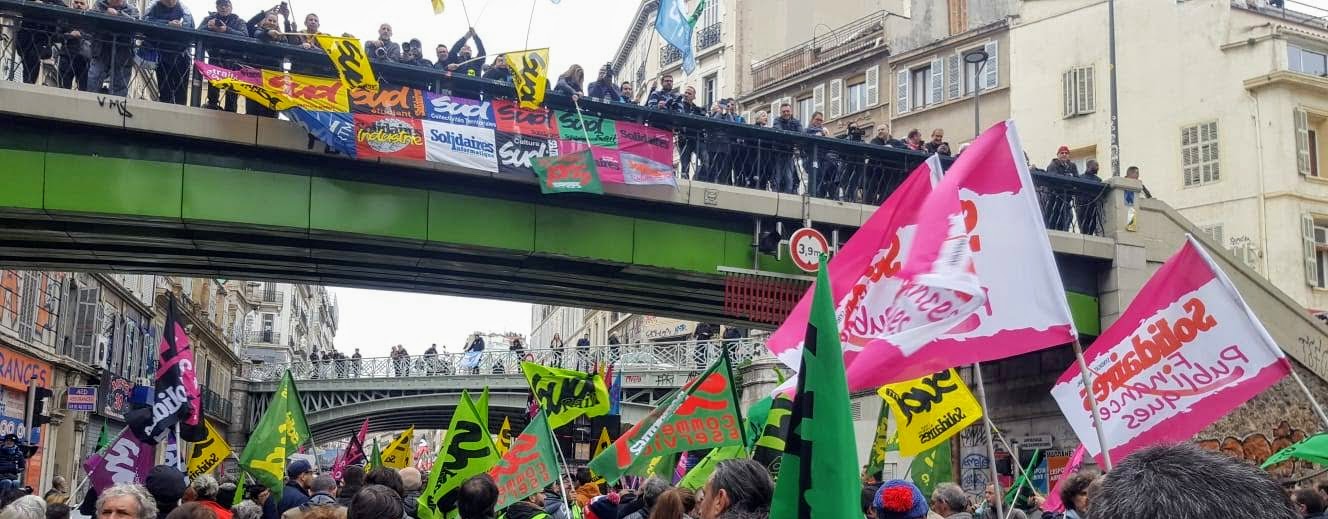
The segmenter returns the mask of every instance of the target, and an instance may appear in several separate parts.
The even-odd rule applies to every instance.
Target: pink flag
[[[850,388],[858,391],[934,373],[954,366],[1012,356],[1070,342],[1076,336],[1027,166],[1013,124],[1003,121],[980,135],[941,178],[939,160],[934,157],[914,171],[830,261],[832,291],[836,300]],[[783,363],[797,369],[810,299],[807,295],[766,343]]]
[[[1043,506],[1043,510],[1056,513],[1064,512],[1065,507],[1060,497],[1060,491],[1065,482],[1079,470],[1083,462],[1085,451],[1083,444],[1080,444],[1073,452],[1068,462],[1060,474],[1060,477],[1051,492],[1046,496],[1046,500]]]
[[[339,453],[334,461],[331,471],[331,475],[336,481],[341,481],[344,471],[347,466],[355,464],[366,458],[363,447],[365,439],[367,435],[369,423],[367,417],[363,422],[357,434],[351,438],[343,452]]]
[[[1098,414],[1112,459],[1117,461],[1146,445],[1186,440],[1290,373],[1290,364],[1227,277],[1191,237],[1178,252],[1156,271],[1116,322],[1104,332],[1085,354],[1095,408],[1090,407],[1077,363],[1070,366],[1051,391],[1086,450],[1101,462],[1101,451],[1092,416]]]
[[[147,475],[154,465],[155,457],[155,447],[141,441],[126,426],[104,452],[89,456],[83,465],[88,474],[92,486],[99,492],[118,484],[143,483]]]

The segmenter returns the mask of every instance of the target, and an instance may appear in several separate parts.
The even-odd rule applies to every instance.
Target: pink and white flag
[[[144,482],[147,475],[154,465],[155,457],[155,447],[140,440],[127,426],[104,451],[90,455],[82,466],[88,474],[92,486],[99,492],[116,485],[125,484],[140,484]]]
[[[850,389],[861,390],[927,375],[955,366],[1017,355],[1073,341],[1075,334],[1058,269],[1054,261],[1029,172],[1022,158],[1022,148],[1012,122],[1001,122],[980,135],[942,177],[940,162],[935,156],[915,170],[830,261],[831,286],[836,301]],[[768,348],[785,364],[797,370],[811,297],[809,290],[784,323],[767,341]]]
[[[1192,236],[1149,280],[1118,320],[1085,353],[1095,407],[1090,406],[1077,362],[1061,376],[1051,392],[1086,449],[1101,462],[1101,451],[1092,415],[1098,414],[1112,459],[1116,461],[1149,444],[1186,440],[1291,372],[1289,362],[1228,279]]]
[[[1061,471],[1060,476],[1051,492],[1047,494],[1043,509],[1048,512],[1061,513],[1065,511],[1065,505],[1060,496],[1061,489],[1072,476],[1081,468],[1085,455],[1085,450],[1083,444],[1080,444],[1073,452],[1065,467]]]

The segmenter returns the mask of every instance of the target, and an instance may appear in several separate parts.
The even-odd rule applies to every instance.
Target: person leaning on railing
[[[56,56],[57,75],[56,80],[60,88],[69,89],[75,87],[75,80],[80,91],[92,91],[88,81],[88,72],[92,55],[92,38],[90,34],[76,26],[72,26],[68,23],[62,23],[57,30],[54,39],[59,46]],[[70,7],[80,12],[85,11],[89,8],[89,0],[71,0]]]
[[[127,96],[128,86],[133,60],[133,34],[98,33],[99,42],[94,44],[93,57],[88,74],[89,84],[93,91],[100,89],[103,82],[109,80],[110,86],[108,93],[118,96]],[[97,0],[93,10],[108,15],[139,19],[139,13],[136,7],[125,0]]]
[[[48,23],[32,21],[21,21],[19,30],[15,36],[15,47],[22,63],[22,82],[30,84],[35,84],[40,72],[42,60],[52,58],[52,50],[53,36],[56,32],[56,27]],[[65,2],[61,0],[36,0],[40,2],[65,7]]]
[[[155,43],[148,47],[157,53],[156,75],[159,101],[174,104],[183,105],[187,103],[187,88],[192,67],[187,44],[182,47],[174,43]],[[178,0],[155,0],[144,13],[144,20],[187,29],[194,29],[194,22],[191,11]]]
[[[210,13],[203,19],[198,28],[203,31],[240,36],[248,38],[249,34],[244,21],[238,15],[234,14],[231,0],[215,0],[216,11]],[[234,91],[228,89],[225,94],[224,102],[219,101],[220,89],[208,83],[207,88],[207,97],[205,107],[211,109],[223,109],[228,112],[236,113],[238,96]],[[231,69],[238,67],[235,54],[222,51],[208,51],[210,65]]]

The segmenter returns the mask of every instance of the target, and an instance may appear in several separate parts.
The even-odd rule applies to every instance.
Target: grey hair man
[[[121,484],[109,488],[98,497],[96,505],[98,517],[105,519],[155,519],[158,513],[156,502],[144,486],[135,484]]]
[[[398,472],[402,479],[403,487],[405,493],[402,498],[407,515],[413,518],[417,517],[418,498],[422,497],[423,477],[420,471],[413,467],[406,467],[399,470]]]
[[[0,519],[45,519],[46,515],[46,503],[42,498],[31,495],[27,495],[21,497],[7,505],[0,514]]]
[[[967,511],[970,503],[968,496],[962,488],[953,483],[942,483],[933,490],[931,501],[932,511],[946,518],[963,519],[972,519],[972,515]]]
[[[657,477],[651,477],[642,485],[640,499],[642,508],[631,513],[623,517],[623,519],[645,519],[649,517],[658,498],[672,486],[666,481]]]
[[[261,519],[263,513],[262,506],[252,501],[246,500],[234,505],[231,509],[232,515],[232,519]]]
[[[1264,472],[1255,466],[1219,453],[1204,450],[1192,444],[1179,444],[1149,447],[1138,451],[1121,461],[1106,475],[1100,492],[1090,496],[1087,512],[1094,519],[1133,519],[1153,517],[1244,517],[1266,519],[1295,519],[1299,517],[1281,487]]]
[[[204,474],[196,477],[190,482],[190,487],[194,488],[197,499],[215,500],[219,489],[219,484],[216,478],[210,474]]]

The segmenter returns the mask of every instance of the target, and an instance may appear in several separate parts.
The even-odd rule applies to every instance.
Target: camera
[[[387,52],[385,48],[380,45],[375,47],[375,55],[380,58],[387,58]]]
[[[849,123],[847,130],[848,135],[851,140],[861,140],[865,136],[866,130],[852,123]]]

